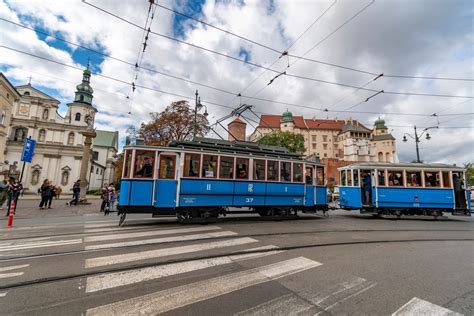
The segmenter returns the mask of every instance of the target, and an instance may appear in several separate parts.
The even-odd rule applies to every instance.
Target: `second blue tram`
[[[213,218],[226,214],[230,209],[245,207],[255,211],[262,216],[277,216],[294,215],[299,211],[306,212],[326,211],[328,207],[327,200],[327,190],[324,184],[324,164],[303,160],[299,154],[293,154],[280,147],[264,146],[248,142],[230,141],[202,138],[197,138],[193,141],[174,141],[167,147],[145,146],[128,146],[124,148],[124,163],[119,200],[119,213],[122,223],[127,213],[150,213],[155,216],[168,215],[176,215],[181,222]]]
[[[470,215],[471,204],[470,197],[470,190],[466,189],[466,169],[446,164],[398,163],[356,163],[339,169],[341,183],[339,189],[339,204],[341,208],[350,209],[360,209],[360,213],[367,213],[385,215],[419,215],[440,216],[445,212],[449,212],[455,215]]]

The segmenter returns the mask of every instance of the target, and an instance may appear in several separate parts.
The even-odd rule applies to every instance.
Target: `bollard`
[[[7,227],[9,228],[13,227],[13,215],[15,211],[16,206],[15,199],[12,199],[10,204],[9,217],[8,215]]]

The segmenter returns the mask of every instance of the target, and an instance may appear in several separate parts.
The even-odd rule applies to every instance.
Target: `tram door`
[[[452,173],[453,177],[452,181],[453,185],[455,201],[455,208],[467,209],[466,193],[464,179],[463,173],[459,172],[454,172]]]
[[[173,153],[168,154],[166,153],[160,153],[159,156],[158,173],[157,178],[155,181],[154,207],[161,208],[174,208],[176,205],[177,181],[176,179],[177,167],[177,155]]]
[[[305,172],[305,206],[310,207],[314,206],[315,204],[315,200],[316,188],[314,184],[315,184],[315,167],[310,165],[306,165]]]
[[[372,170],[360,170],[360,177],[361,197],[362,205],[370,206],[372,204],[373,188],[375,185],[374,179],[372,174]]]

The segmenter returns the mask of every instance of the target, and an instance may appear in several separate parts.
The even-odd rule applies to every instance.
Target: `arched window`
[[[27,129],[21,128],[17,128],[15,131],[14,137],[14,141],[23,141],[27,136]]]
[[[68,185],[69,179],[69,171],[66,170],[62,172],[61,183],[64,186]]]
[[[22,94],[25,96],[30,96],[30,92],[26,91]]]
[[[391,162],[391,156],[389,152],[387,152],[386,155],[386,162]]]
[[[45,141],[46,135],[46,131],[44,129],[40,129],[42,130],[39,130],[39,134],[38,141],[42,142]]]
[[[40,170],[34,170],[32,173],[32,175],[31,184],[34,185],[38,184],[40,175]]]
[[[80,95],[80,101],[83,102],[84,100],[84,96],[82,95]]]
[[[383,162],[383,158],[384,156],[382,152],[379,152],[378,155],[378,160],[379,162]]]
[[[80,113],[76,113],[75,116],[75,121],[80,121],[81,119],[81,114]]]
[[[44,120],[47,120],[49,116],[49,111],[48,109],[44,109],[42,117]]]
[[[68,135],[68,137],[67,144],[69,145],[73,145],[74,143],[75,134],[72,132],[71,131]]]

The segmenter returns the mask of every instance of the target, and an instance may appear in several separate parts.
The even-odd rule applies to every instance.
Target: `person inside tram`
[[[372,188],[371,181],[371,177],[369,172],[365,171],[362,178],[363,180],[362,184],[363,194],[363,204],[366,205],[371,205],[371,186]]]
[[[152,163],[150,157],[144,157],[143,165],[142,165],[141,169],[136,172],[135,174],[136,176],[147,177],[151,177],[153,172]]]
[[[460,208],[462,207],[463,195],[462,183],[460,179],[459,178],[458,174],[454,174],[453,177],[453,183],[455,195],[455,204],[456,208]]]

